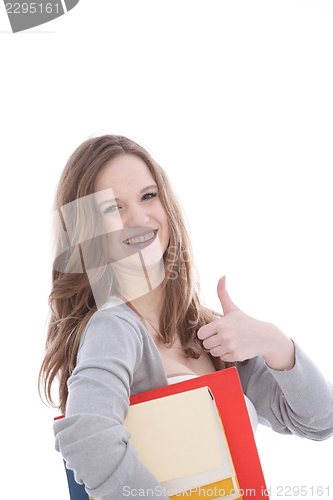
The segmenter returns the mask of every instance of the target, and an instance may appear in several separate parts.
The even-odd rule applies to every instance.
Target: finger
[[[223,310],[224,315],[226,315],[230,312],[235,311],[240,309],[234,304],[229,295],[226,289],[226,277],[224,276],[218,281],[217,291]]]
[[[201,340],[207,339],[208,338],[217,333],[217,329],[216,322],[214,321],[210,323],[206,325],[205,325],[199,329],[197,333],[197,337]]]
[[[218,335],[216,334],[207,338],[203,341],[203,345],[205,349],[209,350],[216,347],[221,345],[221,341]]]
[[[235,355],[231,353],[226,353],[220,356],[220,357],[222,361],[227,362],[232,362],[241,361],[238,359],[236,359]]]
[[[226,351],[224,347],[220,345],[219,345],[215,347],[214,346],[211,350],[210,348],[210,354],[215,357],[222,357],[227,355],[230,353],[226,353]]]

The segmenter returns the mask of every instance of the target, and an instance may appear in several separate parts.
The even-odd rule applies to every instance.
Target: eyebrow
[[[103,200],[99,205],[98,203],[98,207],[100,207],[105,204],[118,201],[120,199],[118,198],[113,198],[115,199],[111,199]],[[153,184],[148,186],[140,190],[139,194],[141,194],[148,190],[152,188],[158,188],[157,184]]]

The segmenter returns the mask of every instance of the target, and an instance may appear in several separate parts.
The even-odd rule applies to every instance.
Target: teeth
[[[138,243],[147,241],[151,239],[155,236],[155,231],[153,231],[143,236],[132,238],[125,240],[124,243],[129,244],[136,244]]]

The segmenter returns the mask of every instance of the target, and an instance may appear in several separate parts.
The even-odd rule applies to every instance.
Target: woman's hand
[[[294,366],[295,360],[295,348],[293,342],[281,331],[274,325],[270,323],[257,320],[249,316],[239,309],[231,300],[226,289],[225,275],[219,281],[217,291],[223,310],[224,316],[200,328],[197,334],[198,338],[202,340],[204,348],[210,351],[211,356],[220,357],[225,361],[241,361],[252,358],[256,356],[263,356],[268,366],[276,370],[281,370],[290,369]]]

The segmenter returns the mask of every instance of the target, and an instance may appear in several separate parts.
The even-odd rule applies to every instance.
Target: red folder
[[[243,498],[269,499],[253,433],[237,369],[233,367],[195,378],[131,396],[130,401],[131,405],[186,391],[205,386],[209,387],[213,394],[220,414],[229,446],[241,492]],[[71,500],[79,499],[71,491]],[[63,415],[55,418],[55,420],[65,417]],[[83,485],[80,485],[87,498]],[[67,472],[72,474],[72,470]]]
[[[215,401],[221,417],[228,442],[236,473],[243,498],[268,499],[266,486],[248,413],[239,376],[236,367],[219,371],[182,382],[169,385],[132,396],[129,401],[131,405],[186,391],[205,386],[209,387],[214,395]]]

